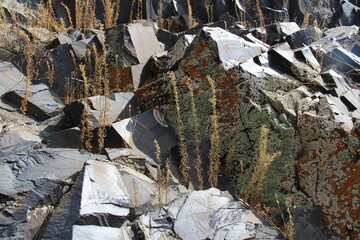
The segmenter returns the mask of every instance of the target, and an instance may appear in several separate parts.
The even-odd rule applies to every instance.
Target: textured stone
[[[5,62],[0,62],[0,96],[1,96],[8,92],[13,90],[18,87],[19,87],[20,83],[26,78],[12,63],[3,61]]]
[[[61,111],[64,106],[60,101],[57,95],[53,92],[44,84],[39,84],[30,86],[30,93],[27,104],[26,108],[27,112],[31,114],[40,120],[45,120],[50,118],[56,115]],[[25,83],[23,83],[15,90],[11,91],[7,93],[5,97],[16,104],[20,105],[26,94]]]

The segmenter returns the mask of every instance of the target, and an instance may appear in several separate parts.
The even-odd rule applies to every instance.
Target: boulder
[[[150,110],[148,111],[130,118],[125,119],[119,122],[113,123],[112,126],[115,130],[128,145],[133,149],[138,150],[146,156],[150,161],[157,161],[155,155],[156,150],[155,146],[154,141],[157,140],[161,148],[161,157],[164,161],[168,157],[170,157],[170,153],[171,149],[177,145],[176,138],[172,131],[167,124],[163,116],[159,111],[155,110]]]
[[[40,120],[45,120],[50,118],[58,114],[64,107],[59,98],[56,94],[49,89],[47,85],[40,83],[42,84],[31,85],[29,90],[30,92],[29,97],[27,100],[26,111],[34,116]],[[23,81],[17,88],[9,92],[5,96],[6,98],[20,106],[22,101],[25,97],[26,91],[25,83]]]
[[[336,11],[333,16],[332,15],[331,21],[329,24],[330,27],[341,26],[345,26],[358,25],[360,22],[360,8],[346,0],[341,3],[340,7],[336,9]]]
[[[120,90],[136,89],[142,80],[143,76],[140,75],[150,57],[158,53],[164,52],[160,43],[157,39],[153,27],[148,23],[139,22],[134,24],[124,25],[119,25],[106,31],[106,43],[109,47],[108,52],[108,59],[111,63],[112,71],[115,76],[123,73],[127,71],[126,77],[121,78],[121,82]],[[115,78],[115,82],[120,80]],[[147,39],[144,43],[143,39]]]
[[[137,105],[137,101],[133,93],[114,93],[108,97],[101,95],[89,97],[86,102],[83,100],[77,100],[70,103],[65,107],[64,112],[69,118],[72,122],[76,126],[80,125],[82,113],[84,108],[84,104],[87,105],[89,116],[88,121],[90,122],[90,126],[94,129],[99,127],[102,120],[102,111],[106,111],[106,115],[105,124],[108,125],[119,120],[120,120],[137,115],[139,110]]]
[[[318,41],[321,37],[322,33],[321,30],[313,26],[309,26],[309,27],[294,32],[286,37],[287,42],[288,42],[292,49],[300,48],[306,46],[307,46],[314,42]]]
[[[162,208],[140,216],[138,223],[138,228],[143,230],[143,234],[147,237],[151,239],[162,236],[171,238],[175,234],[182,239],[244,239],[255,238],[278,239],[283,239],[279,232],[266,224],[266,222],[250,210],[238,202],[234,201],[228,193],[219,191],[220,190],[212,188],[205,191],[196,191],[186,195]]]
[[[285,37],[288,35],[290,35],[300,30],[300,27],[294,22],[278,22],[280,23],[271,24],[267,26],[268,38],[269,43],[272,45],[276,43],[283,42],[285,41]]]
[[[105,162],[95,161],[88,161],[85,165],[81,199],[80,206],[80,216],[76,223],[82,225],[92,225],[112,227],[120,227],[125,221],[130,213],[130,199],[128,193],[123,189],[126,189],[117,169],[114,165]]]
[[[9,213],[0,215],[0,238],[8,239],[11,238],[19,238],[30,239],[35,237],[40,231],[45,221],[51,213],[63,194],[64,189],[68,188],[67,184],[82,168],[85,161],[99,156],[82,155],[79,151],[68,149],[33,149],[31,150],[15,152],[0,156],[0,177],[2,182],[8,182],[0,187],[1,203],[8,198],[8,204],[2,207],[2,213]]]
[[[7,93],[15,89],[16,88],[20,88],[21,82],[23,82],[26,78],[13,64],[9,62],[1,61],[0,64],[0,96],[2,96]]]

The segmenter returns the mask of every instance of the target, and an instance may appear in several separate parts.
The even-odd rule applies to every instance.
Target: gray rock
[[[313,69],[318,70],[322,67],[315,57],[310,48],[306,46],[296,50],[294,53],[296,58],[301,60],[313,68]]]
[[[317,41],[322,37],[322,33],[321,30],[313,26],[308,26],[310,27],[297,31],[286,37],[286,39],[290,46],[294,49],[299,48],[310,45],[312,43]]]
[[[285,37],[288,35],[290,35],[300,30],[300,27],[294,22],[281,22],[279,23],[271,24],[267,26],[268,35],[268,39],[271,45],[276,43],[283,42],[285,41]]]
[[[303,209],[299,209],[295,211],[294,218],[294,239],[303,240],[325,240],[329,239],[329,237],[326,233],[323,224],[322,225],[323,222],[320,211],[316,209],[309,213]]]
[[[130,212],[130,199],[128,193],[123,189],[126,189],[117,169],[114,165],[105,162],[95,161],[88,161],[85,165],[80,210],[80,217],[75,224],[86,225],[94,225],[103,226],[120,227],[127,218]]]
[[[79,128],[75,127],[74,128],[66,129],[56,133],[49,136],[43,141],[48,147],[53,148],[72,148],[79,149],[81,146],[81,138],[80,140],[81,133]]]
[[[360,80],[359,73],[358,69],[360,69],[360,58],[355,55],[349,51],[341,47],[336,47],[326,53],[324,57],[323,64],[325,66],[332,67],[336,69],[338,71],[349,76],[351,79],[360,84]]]
[[[30,86],[30,93],[27,104],[27,112],[33,115],[40,120],[45,120],[50,118],[56,115],[61,111],[64,106],[60,101],[57,95],[53,92],[44,84],[38,84]],[[9,92],[5,96],[5,97],[16,104],[21,105],[21,101],[24,99],[26,90],[23,82],[17,89]]]
[[[339,97],[344,93],[351,89],[348,81],[342,76],[333,70],[331,69],[321,73],[322,78],[323,78],[325,83],[325,87],[330,91],[331,91],[333,96]]]
[[[16,88],[18,88],[20,83],[26,78],[12,63],[3,61],[2,63],[0,60],[0,96],[2,96],[6,93],[15,89]]]
[[[220,60],[224,68],[227,69],[237,66],[241,63],[260,54],[268,50],[265,46],[247,41],[242,38],[228,32],[220,28],[214,28],[204,27],[203,32],[206,36],[212,39],[217,45]]]
[[[64,149],[41,149],[37,150],[30,150],[23,152],[16,152],[2,156],[0,156],[0,176],[7,178],[0,181],[8,183],[0,187],[0,193],[2,200],[5,195],[13,201],[1,210],[8,213],[0,216],[0,238],[5,238],[32,239],[40,232],[45,220],[53,210],[63,194],[63,190],[66,185],[65,182],[68,181],[82,169],[84,162],[98,156],[81,155],[78,150]]]
[[[145,236],[151,239],[155,239],[160,236],[166,236],[175,239],[170,237],[175,235],[182,239],[247,239],[251,238],[262,239],[283,239],[278,231],[266,225],[266,222],[250,210],[246,209],[243,205],[238,202],[232,200],[230,195],[217,189],[212,188],[205,191],[196,191],[186,195],[162,208],[141,216],[138,223],[141,227]]]
[[[341,6],[337,9],[335,13],[332,17],[330,24],[329,23],[330,27],[339,26],[346,26],[357,25],[359,24],[359,20],[360,8],[346,0],[344,2],[343,0]]]
[[[170,150],[177,145],[176,138],[167,124],[165,120],[159,111],[155,110],[150,110],[146,112],[131,118],[125,119],[119,122],[113,123],[112,126],[125,142],[134,149],[138,150],[144,154],[150,161],[154,161],[156,159],[155,154],[156,149],[154,144],[154,140],[157,140],[161,148],[161,155],[162,159],[166,159],[170,154]]]
[[[107,240],[128,240],[132,239],[127,237],[126,234],[124,237],[123,229],[121,228],[109,227],[100,226],[88,225],[83,226],[79,225],[74,225],[72,239],[75,240],[96,240],[100,239]]]
[[[67,105],[64,110],[66,115],[67,115],[74,125],[80,125],[81,117],[83,112],[84,104],[88,105],[89,113],[89,120],[91,125],[94,129],[98,127],[100,123],[101,119],[101,111],[105,111],[105,105],[107,105],[106,120],[105,124],[110,124],[119,120],[134,116],[138,113],[137,101],[133,93],[114,93],[108,98],[104,96],[94,96],[88,98],[88,103],[81,100],[77,100]]]
[[[83,181],[84,175],[84,171],[81,171],[77,176],[75,181],[71,187],[70,191],[65,193],[61,198],[58,204],[52,213],[51,217],[45,227],[38,238],[42,239],[52,240],[61,239],[71,239],[73,234],[73,226],[79,217],[80,213],[81,192]]]

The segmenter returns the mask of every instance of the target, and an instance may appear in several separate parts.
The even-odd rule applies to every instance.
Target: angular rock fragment
[[[119,122],[113,123],[112,126],[125,142],[134,149],[138,150],[144,154],[152,159],[156,159],[155,154],[156,149],[154,143],[156,139],[161,147],[161,157],[165,160],[169,155],[171,149],[177,145],[176,137],[174,135],[160,112],[156,110],[150,110],[146,112],[131,118],[125,119]]]
[[[124,237],[123,229],[121,228],[109,227],[102,226],[88,225],[74,225],[73,230],[72,238],[70,239],[77,240],[96,240],[100,239],[113,240],[124,240],[131,239],[126,237],[126,234]]]
[[[105,162],[95,161],[88,161],[85,165],[80,210],[80,216],[76,223],[82,225],[90,225],[119,227],[124,223],[130,212],[130,199],[128,193],[123,189],[126,189],[117,169],[115,166]]]
[[[26,78],[12,63],[3,61],[4,62],[0,61],[0,96],[2,96],[6,93],[11,91],[17,88],[19,88],[20,83]]]
[[[237,202],[233,201],[230,195],[217,189],[212,188],[205,191],[196,191],[186,195],[171,203],[161,209],[141,216],[138,223],[144,230],[144,234],[152,239],[155,237],[177,235],[182,239],[244,239],[255,238],[278,239],[282,239],[281,235],[274,229],[266,225],[265,221],[261,219],[255,214],[251,210],[247,210],[244,206]]]
[[[51,212],[63,194],[63,190],[66,185],[65,181],[68,181],[81,170],[85,161],[93,158],[88,155],[82,155],[78,150],[64,149],[42,149],[38,150],[30,150],[22,152],[16,152],[0,156],[0,177],[2,182],[8,183],[0,186],[0,196],[6,196],[13,200],[1,210],[10,214],[0,215],[0,238],[19,238],[32,239],[38,233],[44,222]]]
[[[27,108],[27,112],[33,115],[40,120],[45,120],[50,118],[56,115],[61,111],[64,106],[60,101],[57,95],[53,92],[44,84],[39,84],[35,85],[32,85],[29,90],[30,92],[26,108]],[[20,84],[15,90],[8,92],[5,96],[6,98],[20,106],[23,99],[24,99],[26,90],[24,83]]]
[[[351,79],[358,83],[360,83],[359,71],[360,67],[360,58],[355,55],[349,51],[341,47],[336,47],[329,51],[328,51],[324,57],[323,63],[325,67],[326,66],[333,67],[338,71],[349,76]]]
[[[161,45],[157,39],[154,31],[151,25],[140,22],[127,25],[119,25],[106,31],[106,43],[109,47],[108,52],[108,58],[112,64],[110,65],[113,69],[116,78],[116,73],[120,74],[121,69],[128,69],[132,74],[127,74],[127,78],[121,78],[123,91],[130,85],[136,89],[142,80],[141,73],[147,61],[155,54],[163,52]],[[117,81],[121,79],[114,79]]]
[[[360,22],[360,8],[346,0],[342,2],[340,6],[336,11],[332,17],[330,24],[329,23],[330,27],[341,26],[345,26],[358,25]]]
[[[114,93],[108,97],[100,95],[98,96],[89,97],[85,103],[83,100],[78,100],[68,104],[64,110],[66,114],[75,125],[80,125],[81,117],[84,108],[84,104],[86,104],[89,112],[89,116],[88,120],[93,129],[99,127],[102,119],[102,111],[106,111],[106,119],[104,124],[110,124],[119,120],[134,116],[138,113],[138,108],[136,99],[133,93]]]
[[[67,129],[53,134],[49,136],[43,141],[48,147],[53,148],[73,148],[77,149],[81,148],[81,138],[80,140],[81,133],[79,128],[75,127],[73,128]]]
[[[310,45],[311,43],[315,42],[320,39],[322,34],[319,28],[312,26],[307,27],[307,28],[297,31],[286,37],[287,42],[288,42],[292,49],[294,49]]]
[[[272,45],[276,43],[283,42],[285,41],[285,37],[288,35],[290,35],[300,30],[300,27],[294,22],[282,22],[278,23],[272,24],[267,27],[268,33],[269,43]]]

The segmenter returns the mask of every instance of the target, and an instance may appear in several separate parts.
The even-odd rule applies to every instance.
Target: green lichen
[[[338,159],[342,162],[350,162],[352,158],[348,149],[344,149],[344,150],[338,153]]]

